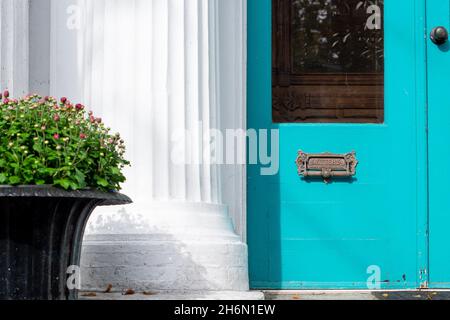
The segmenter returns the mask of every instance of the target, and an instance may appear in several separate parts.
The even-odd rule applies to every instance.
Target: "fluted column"
[[[110,282],[115,289],[127,287],[145,290],[248,290],[247,259],[247,248],[234,231],[227,207],[222,201],[219,164],[210,164],[213,157],[210,149],[211,129],[219,128],[219,111],[218,54],[215,43],[216,35],[217,0],[149,0],[80,1],[84,4],[87,24],[82,32],[82,99],[115,130],[120,131],[128,143],[128,157],[133,165],[127,172],[128,181],[123,191],[133,198],[135,204],[117,211],[101,210],[95,213],[88,227],[82,262],[85,289],[104,289]]]
[[[155,200],[174,199],[184,201],[218,203],[218,177],[214,166],[200,164],[208,160],[204,157],[206,146],[203,141],[208,141],[208,129],[217,128],[217,103],[215,99],[215,80],[211,73],[210,65],[214,65],[215,55],[210,45],[209,36],[210,21],[209,14],[213,1],[201,0],[188,0],[184,1],[174,0],[157,0],[153,2],[152,62],[151,107],[153,111],[152,116],[152,143],[154,147],[152,157],[152,195]],[[186,165],[182,164],[184,158]]]
[[[11,93],[17,96],[23,95],[28,92],[28,63],[29,59],[28,54],[29,47],[28,38],[28,16],[29,0],[0,0],[0,88],[5,89],[9,89]]]
[[[99,1],[80,0],[86,22],[78,41],[82,55],[78,57],[80,80],[80,98],[116,130],[120,131],[130,143],[128,155],[134,164],[130,174],[134,179],[126,186],[144,201],[154,200],[159,201],[175,200],[182,201],[220,203],[218,167],[202,164],[208,161],[205,149],[209,147],[209,129],[219,128],[216,67],[217,58],[212,38],[214,34],[215,21],[211,20],[216,9],[216,0],[133,0]],[[53,83],[61,82],[61,71],[54,75]],[[74,70],[65,72],[74,75]],[[186,159],[182,165],[180,157]]]

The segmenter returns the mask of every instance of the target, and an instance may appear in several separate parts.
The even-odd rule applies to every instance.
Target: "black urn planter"
[[[56,300],[77,299],[78,293],[76,289],[70,291],[67,285],[68,274],[66,273],[69,266],[80,266],[81,247],[85,226],[90,215],[97,206],[119,205],[131,203],[131,199],[121,193],[106,193],[98,191],[69,191],[47,186],[24,186],[18,187],[0,186],[0,300]]]

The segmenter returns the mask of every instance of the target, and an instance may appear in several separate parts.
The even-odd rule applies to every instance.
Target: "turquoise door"
[[[267,176],[261,170],[265,165],[248,165],[248,236],[251,288],[274,289],[396,289],[450,286],[450,251],[446,247],[450,240],[450,206],[447,183],[450,179],[450,96],[445,94],[450,82],[450,45],[435,45],[428,36],[432,28],[439,25],[450,27],[449,1],[437,0],[314,0],[248,0],[248,128],[258,130],[260,140],[264,139],[263,130],[279,136],[279,154],[273,140],[269,145],[274,156],[279,155],[279,171]],[[324,179],[304,177],[299,174],[296,159],[300,150],[310,155],[329,153],[339,155],[355,152],[358,164],[355,176]],[[322,176],[330,173],[322,167],[330,164],[328,155],[314,163]]]

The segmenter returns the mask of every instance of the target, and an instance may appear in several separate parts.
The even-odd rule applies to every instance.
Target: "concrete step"
[[[240,292],[232,291],[206,292],[196,291],[194,292],[154,292],[156,293],[148,292],[144,293],[140,292],[136,292],[135,294],[111,293],[85,292],[80,292],[79,297],[80,300],[158,300],[234,300],[236,301],[241,300],[264,300],[264,294],[258,291]]]

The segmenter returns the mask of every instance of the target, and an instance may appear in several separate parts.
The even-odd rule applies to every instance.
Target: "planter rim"
[[[100,201],[99,206],[120,205],[129,204],[133,201],[127,196],[118,192],[107,192],[91,189],[72,191],[68,191],[56,187],[45,185],[41,186],[31,185],[14,186],[0,185],[0,198],[29,198],[33,197],[38,198],[67,198],[88,199]]]

